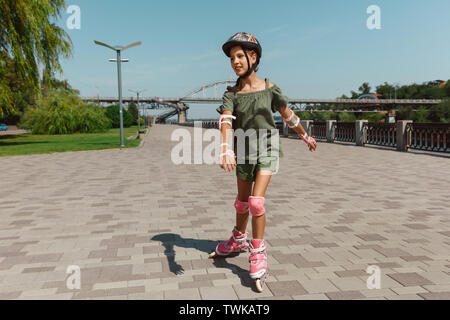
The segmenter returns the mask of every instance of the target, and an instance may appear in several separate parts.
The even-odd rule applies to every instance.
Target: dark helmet
[[[261,57],[262,53],[262,48],[258,40],[252,35],[248,33],[243,32],[239,32],[230,37],[225,44],[223,44],[222,48],[225,54],[229,57],[230,57],[230,51],[232,47],[238,45],[242,47],[244,49],[251,50],[252,48],[256,52],[258,56],[258,61]]]
[[[252,35],[248,33],[243,32],[239,32],[230,37],[225,44],[223,44],[222,48],[225,54],[230,58],[230,51],[232,47],[237,46],[241,46],[244,51],[247,60],[248,66],[248,71],[242,76],[238,78],[236,85],[239,85],[240,79],[249,76],[252,72],[252,71],[256,69],[259,64],[262,53],[262,48],[258,40]],[[257,59],[255,64],[251,68],[248,56],[245,50],[254,50],[257,55]]]

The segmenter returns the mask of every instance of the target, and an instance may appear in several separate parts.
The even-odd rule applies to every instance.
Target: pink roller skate
[[[249,260],[250,264],[250,278],[255,279],[256,281],[256,287],[259,292],[263,292],[263,287],[268,274],[267,269],[267,261],[266,246],[263,239],[252,239],[249,246],[250,256]]]
[[[234,252],[239,252],[248,250],[249,245],[247,241],[248,232],[242,233],[235,227],[233,230],[233,234],[229,240],[222,242],[216,246],[215,251],[210,254],[208,257],[213,258],[217,256],[226,256]]]

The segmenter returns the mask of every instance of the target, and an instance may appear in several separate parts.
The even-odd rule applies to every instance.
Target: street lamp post
[[[145,90],[136,90],[136,91],[129,89],[129,91],[130,91],[137,94],[137,106],[139,112],[139,98],[140,94],[141,93],[143,92],[147,90],[143,89]],[[138,111],[138,139],[139,137],[141,132],[140,127],[140,118],[139,113]]]
[[[136,42],[124,47],[120,46],[116,46],[114,47],[104,43],[94,40],[95,44],[103,46],[115,51],[116,51],[117,55],[117,59],[109,59],[110,62],[117,62],[118,78],[118,92],[119,97],[120,131],[120,141],[121,147],[124,147],[123,120],[123,116],[122,95],[122,90],[121,67],[121,63],[130,61],[127,59],[121,59],[121,53],[127,49],[141,44],[141,42]]]

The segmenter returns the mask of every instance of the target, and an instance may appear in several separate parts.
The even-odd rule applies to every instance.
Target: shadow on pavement
[[[176,255],[174,249],[175,246],[183,248],[195,248],[207,254],[213,252],[219,241],[215,241],[199,239],[184,238],[177,234],[169,233],[165,233],[154,236],[151,240],[160,241],[165,249],[164,253],[168,260],[169,268],[171,272],[177,275],[184,273],[184,270],[182,266],[176,262],[175,257]],[[244,269],[237,265],[228,262],[227,259],[235,257],[239,255],[239,253],[235,253],[225,257],[217,257],[212,260],[215,267],[222,268],[226,268],[232,271],[233,274],[237,275],[240,279],[242,286],[251,287],[255,290],[253,287],[254,280],[251,279],[249,275],[249,271]]]

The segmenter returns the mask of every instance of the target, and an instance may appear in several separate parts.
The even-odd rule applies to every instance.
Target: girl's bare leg
[[[248,199],[251,194],[253,182],[251,181],[242,180],[238,178],[237,177],[238,197],[239,201],[248,201]],[[249,216],[249,214],[240,214],[236,213],[236,225],[238,229],[241,233],[245,232],[247,227]]]
[[[256,179],[253,191],[253,196],[258,196],[265,197],[265,194],[272,175],[272,171],[268,170],[259,170],[256,175]],[[264,239],[264,233],[266,222],[266,216],[264,213],[262,216],[252,217],[252,233],[253,239]]]

